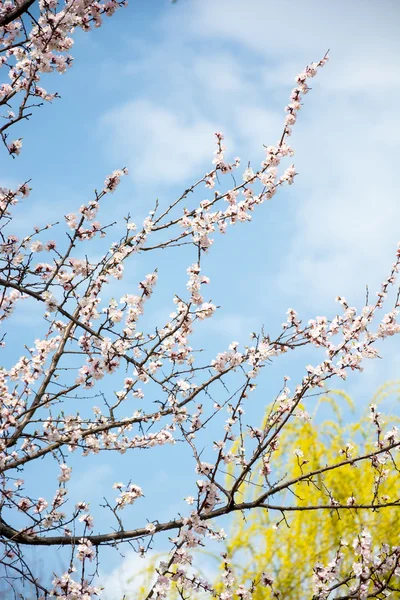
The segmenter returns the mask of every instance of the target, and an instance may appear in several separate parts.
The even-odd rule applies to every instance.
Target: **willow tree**
[[[295,483],[289,488],[285,486],[271,501],[271,510],[254,510],[247,514],[236,513],[226,543],[226,553],[236,577],[242,584],[260,580],[266,564],[270,569],[276,588],[286,600],[300,600],[313,597],[313,588],[319,581],[321,571],[337,560],[337,551],[341,556],[338,571],[345,575],[358,568],[354,562],[354,549],[362,541],[377,549],[388,543],[394,547],[399,541],[398,521],[400,509],[395,505],[384,509],[360,510],[357,506],[377,505],[382,501],[387,502],[398,498],[400,489],[398,472],[387,468],[386,463],[375,458],[373,454],[376,447],[376,421],[382,418],[397,424],[400,419],[392,414],[385,416],[380,406],[387,397],[400,397],[400,382],[391,382],[381,387],[371,400],[369,411],[361,418],[349,422],[348,411],[355,408],[350,396],[340,391],[333,391],[321,396],[311,416],[289,422],[282,433],[273,464],[273,471],[269,473],[254,473],[242,487],[243,496],[250,502],[257,497],[259,488],[264,485],[264,478],[280,480],[289,479]],[[274,591],[262,589],[252,596],[257,600],[274,597]],[[371,458],[361,464],[351,460],[355,456],[372,454]],[[329,467],[344,458],[351,459],[337,471]],[[390,584],[392,591],[400,591],[400,580],[395,577]],[[227,483],[235,477],[236,467],[229,465]],[[378,570],[374,575],[377,589],[383,583]],[[348,510],[337,510],[335,505],[347,505]],[[331,412],[331,418],[322,418],[327,412]],[[322,504],[327,504],[325,511],[319,510]]]

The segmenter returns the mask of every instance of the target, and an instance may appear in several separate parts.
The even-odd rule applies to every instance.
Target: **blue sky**
[[[119,220],[129,211],[136,222],[145,216],[157,197],[164,207],[210,168],[214,149],[213,131],[223,131],[229,157],[241,156],[243,169],[250,159],[256,166],[263,158],[263,144],[275,144],[282,130],[283,112],[297,73],[310,61],[318,61],[329,47],[330,62],[312,82],[312,90],[306,97],[291,142],[296,152],[294,160],[298,173],[294,186],[285,189],[256,212],[252,223],[233,227],[226,237],[218,237],[202,267],[212,281],[207,294],[222,308],[212,322],[205,323],[198,339],[214,354],[236,339],[247,344],[249,334],[264,325],[267,331],[276,331],[291,306],[307,319],[319,314],[335,315],[335,295],[343,295],[356,307],[364,302],[367,283],[373,295],[393,261],[399,235],[398,146],[400,127],[397,108],[400,89],[400,8],[397,0],[298,0],[246,0],[180,0],[174,5],[165,0],[131,0],[129,7],[120,11],[98,31],[76,35],[73,68],[64,76],[48,76],[47,90],[58,90],[63,99],[39,110],[16,136],[24,135],[23,153],[17,160],[3,158],[0,170],[3,185],[12,185],[32,177],[33,194],[16,215],[17,233],[28,232],[32,225],[55,221],[79,207],[115,168],[128,167],[130,174],[102,208],[100,222]],[[145,511],[155,508],[160,519],[173,517],[196,479],[190,457],[175,447],[133,458],[102,455],[75,465],[71,486],[72,496],[112,494],[112,482],[131,478],[145,489],[146,504],[132,509],[133,526],[154,515]],[[147,318],[149,323],[169,315],[173,294],[185,288],[186,268],[194,259],[174,251],[144,256],[129,268],[120,290],[134,290],[142,276],[157,266],[161,279]],[[358,405],[365,405],[379,385],[400,375],[400,348],[397,340],[388,340],[382,347],[382,360],[367,364],[364,374],[352,376],[342,387],[351,393]],[[260,388],[252,415],[260,414],[267,399],[279,389],[283,374],[289,374],[296,384],[303,374],[308,355],[304,354],[269,369]],[[35,337],[33,305],[15,314],[16,341],[8,349],[8,360],[21,351],[18,339],[22,330],[29,345]],[[119,558],[111,555],[102,569],[114,577]],[[107,600],[117,600],[117,592],[106,596]],[[124,562],[128,573],[134,562]]]

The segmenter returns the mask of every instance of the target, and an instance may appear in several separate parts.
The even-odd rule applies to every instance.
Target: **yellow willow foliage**
[[[303,600],[311,597],[313,567],[319,562],[327,565],[333,558],[341,539],[346,540],[350,546],[363,527],[369,530],[377,547],[384,542],[394,545],[400,545],[400,507],[389,507],[379,510],[302,510],[282,513],[263,509],[254,509],[243,514],[235,513],[225,546],[220,549],[226,552],[231,563],[237,584],[244,583],[249,587],[252,581],[259,581],[262,572],[270,573],[275,581],[274,587],[281,592],[280,600]],[[291,479],[315,469],[340,462],[345,459],[342,451],[349,442],[354,447],[353,457],[375,451],[376,431],[369,418],[369,413],[354,423],[344,424],[341,406],[350,410],[354,407],[351,399],[344,391],[336,390],[321,396],[310,421],[290,420],[282,430],[279,447],[271,459],[272,472],[270,476],[271,483],[282,478]],[[292,488],[294,493],[286,492],[271,499],[270,503],[276,505],[302,507],[330,504],[327,488],[335,500],[345,504],[352,495],[358,504],[370,504],[373,498],[374,480],[377,473],[367,459],[356,466],[349,465],[314,478],[315,484],[302,482]],[[154,579],[154,570],[161,560],[167,561],[169,557],[168,553],[154,555],[146,561],[143,570],[132,577],[132,594],[127,593],[124,600],[141,600],[145,598]],[[251,481],[242,485],[236,498],[238,502],[255,499],[265,481],[259,473],[259,469],[254,469]],[[385,495],[394,500],[400,496],[400,476],[393,469],[389,476],[379,487],[379,500]],[[389,397],[400,398],[400,382],[389,382],[380,388],[370,401],[378,406]],[[216,566],[222,564],[220,554],[213,555],[196,551],[195,564],[208,556],[207,571],[213,570],[211,558]],[[269,588],[259,586],[253,594],[253,600],[273,600]],[[229,465],[227,469],[226,488],[231,486],[238,467]],[[343,572],[349,572],[355,553],[349,552],[343,563]],[[174,586],[168,596],[168,600],[176,600],[182,598]],[[392,416],[384,419],[391,429],[400,419]],[[325,412],[333,412],[333,419],[320,420],[321,409]],[[218,576],[214,588],[220,592],[222,588]],[[304,456],[299,457],[294,453],[300,449]],[[310,461],[300,467],[302,460]]]
[[[301,600],[312,597],[311,589],[313,568],[319,561],[325,565],[331,561],[341,539],[351,543],[363,527],[369,530],[377,547],[384,542],[394,545],[400,544],[400,507],[389,507],[378,510],[303,510],[281,513],[264,509],[252,510],[243,515],[236,513],[227,539],[226,550],[239,583],[249,583],[260,578],[262,572],[268,572],[275,580],[275,589],[279,590],[285,600]],[[342,450],[349,442],[354,446],[353,457],[375,451],[376,432],[367,415],[355,424],[344,424],[339,406],[345,401],[351,408],[352,400],[342,391],[333,391],[321,397],[312,420],[304,423],[298,419],[289,421],[282,431],[279,447],[271,459],[271,481],[294,478],[318,468],[337,463],[344,459]],[[334,499],[344,504],[353,495],[357,504],[370,504],[374,496],[374,483],[377,473],[369,459],[355,466],[347,465],[314,478],[315,485],[309,482],[301,482],[292,488],[293,493],[286,491],[271,499],[269,504],[298,507],[329,505],[328,489]],[[400,497],[400,474],[393,468],[388,477],[379,485],[379,502],[385,495],[394,500]],[[265,483],[261,474],[253,474],[251,482],[241,486],[242,500],[255,499],[260,493],[259,485]],[[372,403],[379,405],[387,397],[400,393],[399,382],[391,382],[381,387],[372,399]],[[335,414],[335,420],[316,421],[319,406],[328,403]],[[254,600],[266,600],[273,597],[268,588],[259,587],[253,596]],[[343,572],[349,571],[355,555],[349,552],[342,565]],[[230,467],[226,481],[227,487],[236,471],[236,467]],[[399,418],[384,419],[392,428]],[[297,449],[303,453],[302,457],[296,454]],[[301,466],[303,460],[310,461]]]

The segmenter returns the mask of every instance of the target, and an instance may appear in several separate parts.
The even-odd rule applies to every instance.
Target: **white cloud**
[[[206,0],[200,3],[180,3],[171,11],[166,11],[158,40],[131,69],[134,77],[152,72],[153,78],[147,85],[151,101],[134,100],[110,112],[103,121],[112,131],[113,147],[128,156],[134,178],[149,185],[163,183],[173,184],[199,176],[203,165],[212,155],[213,120],[227,135],[228,156],[240,155],[243,161],[263,159],[262,144],[275,143],[281,132],[283,112],[295,74],[310,60],[316,60],[330,47],[332,60],[312,83],[313,91],[306,97],[291,141],[296,151],[295,164],[300,174],[287,197],[291,205],[288,236],[278,245],[283,265],[275,283],[282,293],[295,297],[310,307],[319,306],[339,293],[358,296],[364,293],[364,284],[378,285],[392,259],[400,214],[396,177],[397,167],[393,152],[400,133],[400,125],[393,109],[400,83],[399,45],[397,37],[398,7],[389,0],[383,5],[379,2],[325,3],[323,11],[318,0],[271,2],[264,0],[214,2]],[[175,65],[170,71],[163,68],[166,63]]]
[[[110,464],[100,464],[98,465],[94,465],[78,472],[73,471],[70,483],[68,487],[70,497],[75,501],[79,501],[83,500],[87,501],[93,498],[100,497],[104,494],[105,486],[105,482],[114,470]]]
[[[211,321],[206,321],[199,332],[200,335],[204,335],[208,337],[211,330],[218,335],[225,342],[229,342],[237,340],[244,344],[248,344],[250,340],[250,336],[253,331],[259,331],[261,324],[258,319],[238,313],[237,314],[218,312],[216,314]]]
[[[214,57],[211,62],[208,56],[195,56],[193,62],[193,67],[191,70],[194,77],[205,84],[209,90],[228,92],[233,93],[241,92],[243,81],[243,73],[240,63],[232,56],[226,53],[222,53]]]
[[[246,150],[263,143],[274,143],[282,112],[269,106],[287,101],[283,91],[277,92],[283,85],[288,91],[295,76],[305,62],[318,59],[330,46],[331,62],[312,83],[313,91],[306,97],[292,141],[296,151],[295,163],[300,174],[289,198],[296,197],[296,205],[291,215],[291,234],[278,251],[284,252],[284,265],[277,282],[281,290],[298,297],[309,307],[319,305],[339,293],[359,296],[367,283],[379,285],[393,259],[398,233],[399,208],[397,186],[397,167],[392,147],[399,142],[400,126],[393,110],[400,84],[399,43],[397,33],[399,22],[398,4],[388,1],[384,4],[377,2],[325,3],[323,9],[316,0],[295,3],[284,0],[280,3],[256,0],[246,3],[223,0],[217,4],[206,0],[181,13],[190,26],[187,35],[198,40],[208,40],[214,58],[209,58],[212,70],[222,52],[229,74],[232,70],[229,60],[234,56],[239,63],[235,68],[235,89],[243,89],[232,101],[234,109],[230,117],[231,130],[245,143]],[[259,68],[258,85],[247,94],[246,86],[257,64]],[[262,89],[267,91],[263,99]]]
[[[158,563],[157,557],[157,553],[148,552],[145,558],[141,558],[138,553],[131,550],[125,556],[117,568],[108,573],[100,571],[99,580],[99,585],[104,586],[104,591],[102,595],[102,600],[120,600],[125,597],[128,600],[133,600],[140,588],[151,581],[151,577],[149,577],[149,570],[153,570],[153,565]]]
[[[299,157],[295,164],[300,173],[295,195],[299,197],[295,211],[294,231],[289,243],[284,267],[279,279],[281,289],[291,285],[308,303],[341,294],[348,295],[364,293],[365,284],[371,284],[373,292],[386,275],[394,259],[399,232],[400,207],[398,201],[396,166],[391,147],[386,141],[383,126],[387,118],[387,112],[382,116],[371,104],[360,111],[341,102],[337,108],[333,107],[331,116],[324,122],[319,112],[315,117],[315,122],[302,127],[302,135],[298,143]],[[369,131],[369,120],[373,121],[374,127],[371,136],[367,135]],[[400,133],[399,124],[391,129]]]
[[[223,42],[234,42],[263,54],[267,52],[281,58],[286,55],[292,55],[295,50],[298,57],[317,47],[323,52],[329,47],[336,51],[339,44],[368,50],[368,55],[372,55],[383,47],[391,48],[395,46],[399,17],[397,0],[386,0],[385,4],[377,0],[373,1],[355,0],[351,2],[326,2],[322,5],[319,0],[308,0],[297,2],[290,0],[282,0],[278,3],[273,0],[250,0],[245,3],[239,0],[220,0],[217,4],[211,0],[205,0],[200,3],[193,3],[187,11],[182,11],[187,27],[185,28],[188,36],[195,35],[203,39],[217,39]],[[169,27],[175,15],[169,15],[165,22],[165,28]]]
[[[212,154],[214,149],[214,133],[218,128],[202,116],[191,116],[168,109],[149,101],[137,100],[128,103],[111,111],[102,120],[110,129],[113,149],[116,155],[128,157],[128,164],[131,173],[137,182],[147,186],[157,183],[166,184],[181,183],[200,170],[201,166],[208,163],[211,169]]]
[[[283,127],[283,116],[276,111],[271,110],[260,104],[258,105],[249,102],[239,102],[234,108],[232,112],[233,130],[239,137],[246,150],[257,156],[259,164],[264,158],[263,144],[267,145],[275,143],[282,133]],[[235,153],[235,149],[229,149]]]

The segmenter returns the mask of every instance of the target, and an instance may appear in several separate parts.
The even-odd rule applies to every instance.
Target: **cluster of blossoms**
[[[120,496],[117,497],[116,502],[117,509],[122,510],[125,506],[130,505],[134,503],[136,499],[140,498],[143,494],[142,489],[138,486],[134,484],[129,484],[125,490],[125,485],[121,483],[117,483],[112,486],[120,491]]]
[[[294,152],[286,142],[292,131],[292,127],[296,121],[297,114],[301,107],[302,96],[309,91],[307,80],[317,75],[317,70],[326,64],[328,57],[326,56],[317,63],[312,63],[296,79],[297,84],[291,94],[291,102],[286,108],[287,115],[285,119],[284,128],[281,138],[276,146],[266,146],[266,157],[262,162],[259,170],[255,172],[249,165],[245,170],[243,176],[243,183],[224,193],[216,191],[213,200],[204,200],[197,209],[191,211],[185,210],[183,216],[180,220],[180,226],[185,229],[184,235],[191,235],[195,243],[199,245],[202,250],[207,250],[213,243],[212,235],[217,229],[224,234],[229,224],[250,221],[255,208],[266,200],[270,200],[275,194],[280,186],[284,184],[292,185],[296,172],[293,164],[280,177],[278,170],[283,158],[293,156]],[[240,166],[240,159],[236,158],[233,164],[226,163],[224,157],[226,148],[222,145],[223,137],[222,133],[216,132],[217,148],[214,161],[215,167],[214,171],[206,175],[205,180],[207,187],[214,187],[218,171],[225,174]],[[223,210],[211,210],[221,200],[227,201],[228,206]],[[256,193],[254,187],[257,183],[261,184],[260,192]]]
[[[96,597],[100,597],[101,592],[101,588],[89,584],[87,580],[74,581],[73,574],[76,570],[73,566],[69,571],[60,576],[55,577],[52,582],[53,587],[50,593],[51,596],[57,598],[66,598],[69,600],[77,599],[82,600],[91,600]],[[45,596],[41,596],[38,600],[45,600]]]
[[[14,0],[1,0],[0,5],[0,68],[7,80],[0,84],[0,105],[3,109],[1,116],[3,123],[0,128],[0,134],[11,155],[18,155],[22,147],[22,140],[7,141],[9,128],[23,119],[29,118],[32,107],[40,105],[43,101],[50,102],[58,97],[58,93],[49,93],[39,85],[42,75],[53,72],[64,73],[72,65],[73,59],[69,53],[74,43],[72,36],[76,28],[87,32],[93,27],[101,27],[103,16],[112,16],[118,8],[125,5],[125,1],[111,0],[66,0],[62,2],[58,0],[39,0],[39,14],[33,17],[29,10],[34,1],[18,2]]]
[[[104,183],[104,192],[108,192],[113,193],[117,188],[120,183],[121,177],[128,174],[128,170],[125,168],[121,170],[115,170],[112,174],[107,177]]]
[[[333,597],[342,587],[349,591],[348,598],[355,598],[362,600],[369,598],[389,598],[393,596],[392,580],[400,576],[400,547],[383,544],[379,550],[374,551],[370,533],[364,529],[353,541],[350,547],[343,539],[334,559],[325,567],[319,563],[314,569],[313,583],[314,587],[314,600],[326,600]],[[351,552],[351,548],[355,559],[352,565],[352,572],[344,577],[340,567],[346,552]]]
[[[85,561],[83,560],[87,559],[91,561],[94,558],[95,554],[92,543],[88,539],[82,538],[78,546],[77,551],[77,558],[81,561]]]

